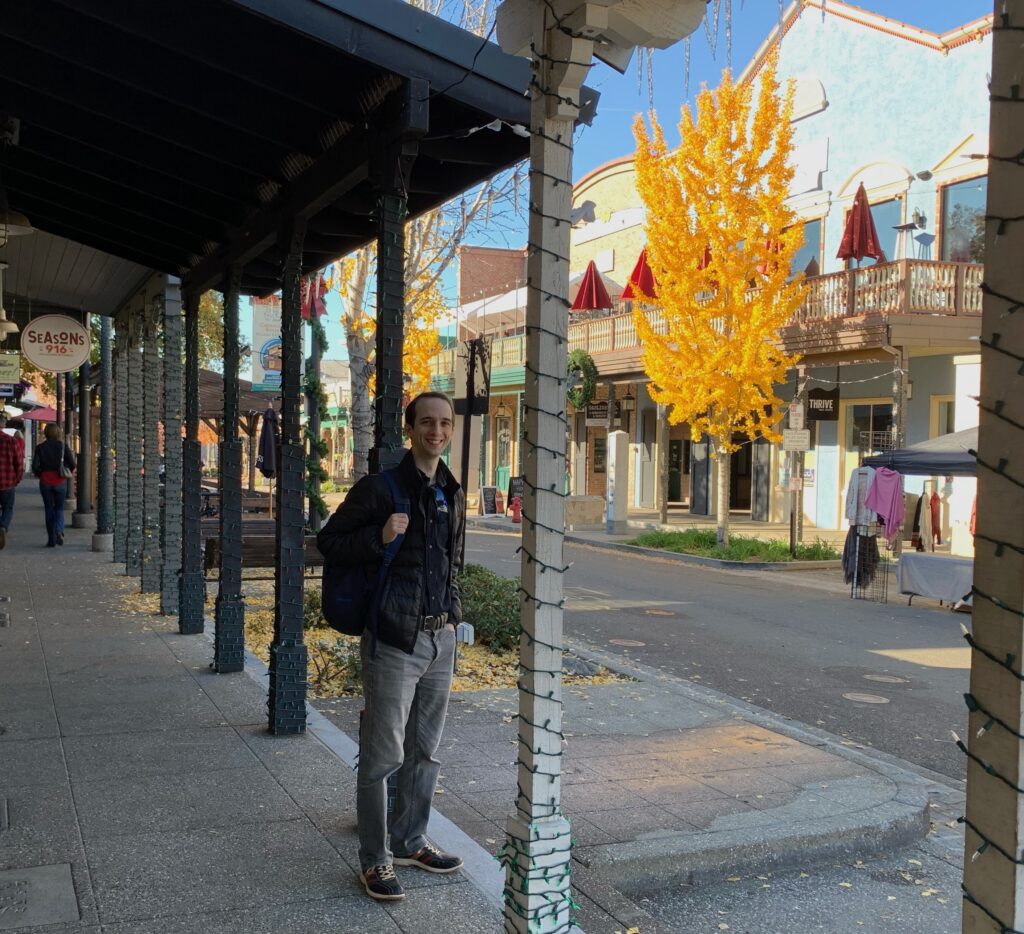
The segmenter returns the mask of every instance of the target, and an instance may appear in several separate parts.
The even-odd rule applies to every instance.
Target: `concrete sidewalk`
[[[490,889],[483,891],[469,872],[445,878],[411,870],[403,872],[407,900],[389,907],[368,899],[357,881],[353,770],[316,734],[274,738],[266,730],[266,683],[247,672],[216,676],[209,667],[213,650],[208,636],[178,636],[175,619],[124,613],[123,596],[137,591],[138,582],[120,575],[108,556],[88,552],[92,532],[68,528],[64,547],[47,550],[39,497],[28,483],[21,486],[8,545],[0,554],[1,621],[0,636],[0,931],[107,934],[299,934],[451,931],[472,934],[501,931],[500,874],[489,854],[466,854],[492,873]],[[346,738],[324,723],[335,745],[344,748]]]
[[[431,833],[440,845],[458,849],[467,859],[466,871],[447,878],[403,870],[407,900],[387,907],[367,899],[356,880],[353,761],[359,700],[316,701],[306,736],[279,738],[265,732],[266,681],[255,659],[244,674],[214,675],[208,637],[177,635],[175,619],[124,613],[121,600],[138,587],[103,556],[87,551],[91,532],[69,529],[64,548],[45,549],[39,500],[26,484],[20,493],[8,547],[0,555],[0,594],[10,596],[8,624],[0,629],[0,910],[0,930],[129,934],[210,934],[214,932],[496,932],[500,930],[501,871],[495,859],[515,794],[515,691],[454,694],[442,752],[442,778]],[[956,793],[880,757],[697,686],[625,665],[622,659],[576,644],[573,653],[616,667],[633,680],[567,690],[563,801],[575,831],[573,874],[581,930],[607,934],[637,925],[643,934],[687,929],[652,921],[634,902],[637,892],[671,882],[710,882],[742,871],[891,848],[926,833],[929,797],[948,798]]]

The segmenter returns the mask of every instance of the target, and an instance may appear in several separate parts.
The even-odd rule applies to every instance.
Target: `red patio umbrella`
[[[638,288],[646,297],[654,298],[657,296],[655,279],[652,271],[647,261],[645,247],[640,254],[621,297],[625,299],[632,299],[640,297],[635,293]]]
[[[882,263],[885,259],[872,216],[870,206],[864,185],[860,183],[856,192],[851,210],[848,216],[837,258],[845,260],[855,259],[859,262],[866,257],[871,257]]]
[[[571,306],[571,311],[582,311],[611,309],[613,303],[604,284],[603,279],[592,259],[588,264],[580,282],[578,290]]]
[[[26,411],[22,417],[26,420],[36,420],[48,422],[56,422],[57,418],[57,414],[53,407],[46,406],[33,409],[30,411]]]

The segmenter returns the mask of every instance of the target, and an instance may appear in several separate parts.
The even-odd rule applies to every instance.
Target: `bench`
[[[270,509],[270,499],[269,495],[257,492],[243,491],[241,495],[241,508],[243,513],[268,513]],[[219,514],[220,490],[211,488],[203,488],[200,493],[201,499],[201,516],[208,517],[214,517]]]
[[[272,568],[276,566],[276,552],[275,535],[245,535],[242,540],[242,568]],[[204,578],[212,579],[219,568],[221,554],[219,537],[204,538],[203,567]],[[304,540],[304,566],[308,572],[312,568],[323,567],[323,557],[317,547],[316,535],[305,535]],[[251,580],[272,580],[272,578],[247,578]]]

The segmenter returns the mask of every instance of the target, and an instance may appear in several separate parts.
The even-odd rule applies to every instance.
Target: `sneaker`
[[[56,544],[59,546],[63,546],[64,542],[64,537],[63,533],[58,533],[56,537]]]
[[[454,855],[443,853],[431,844],[427,843],[421,849],[407,857],[394,857],[394,864],[402,866],[414,866],[433,873],[444,874],[451,873],[463,867],[463,858]]]
[[[382,901],[395,901],[404,899],[405,894],[392,865],[382,864],[360,871],[360,879],[367,893],[371,898]]]

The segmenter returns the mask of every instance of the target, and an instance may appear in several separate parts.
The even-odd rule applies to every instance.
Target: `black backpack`
[[[404,534],[398,536],[387,545],[380,565],[376,567],[371,563],[352,566],[324,565],[322,580],[322,612],[329,626],[345,635],[360,636],[368,628],[371,635],[371,656],[375,656],[378,612],[385,581],[391,564],[398,552],[404,539]],[[411,518],[411,501],[399,490],[395,469],[382,472],[391,493],[394,511],[403,513]]]

